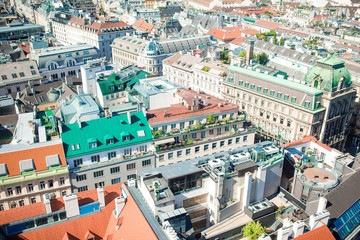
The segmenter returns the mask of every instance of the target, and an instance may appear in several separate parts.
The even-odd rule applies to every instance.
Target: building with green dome
[[[345,144],[355,99],[356,97],[356,91],[352,88],[351,74],[344,64],[345,62],[331,55],[329,57],[318,60],[310,70],[305,74],[304,81],[300,82],[285,79],[260,72],[254,71],[249,67],[242,67],[234,65],[229,67],[227,71],[227,76],[223,83],[223,98],[228,101],[239,105],[240,110],[246,112],[247,120],[251,122],[257,127],[257,133],[256,138],[258,141],[269,140],[284,142],[289,142],[299,140],[305,135],[312,135],[331,147],[342,150]]]
[[[319,60],[317,62],[306,74],[304,80],[307,85],[324,91],[320,104],[326,108],[320,136],[320,141],[330,146],[342,150],[346,141],[356,94],[356,90],[352,88],[351,74],[345,65],[345,61],[334,57],[332,53],[330,56]]]

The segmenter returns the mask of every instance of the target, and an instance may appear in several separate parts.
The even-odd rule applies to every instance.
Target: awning
[[[175,142],[175,139],[173,138],[170,138],[161,140],[155,142],[155,146],[166,144],[173,143]]]

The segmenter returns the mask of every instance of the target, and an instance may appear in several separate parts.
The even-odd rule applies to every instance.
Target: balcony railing
[[[170,144],[164,144],[164,146],[157,146],[156,148],[156,152],[159,152],[172,150],[185,147],[186,146],[204,143],[209,142],[220,139],[224,139],[228,137],[234,136],[240,136],[246,134],[253,133],[256,131],[256,127],[251,126],[245,129],[239,130],[238,130],[233,133],[231,131],[217,135],[212,136],[204,138],[191,139],[183,140],[179,142]]]
[[[213,123],[208,123],[196,125],[192,127],[188,127],[183,129],[172,129],[172,131],[164,133],[159,134],[157,130],[157,132],[153,132],[154,139],[161,139],[182,134],[191,132],[198,131],[205,129],[213,128],[219,126],[224,126],[239,122],[242,122],[246,119],[243,117],[238,117],[238,118],[230,120],[218,120]]]

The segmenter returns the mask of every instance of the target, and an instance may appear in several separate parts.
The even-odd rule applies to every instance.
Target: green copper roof
[[[123,91],[129,86],[131,87],[142,79],[146,78],[147,75],[150,75],[150,73],[143,71],[138,68],[131,66],[125,69],[124,69],[117,73],[114,73],[110,75],[102,77],[97,81],[99,85],[101,91],[103,95],[113,94],[114,93],[118,92]]]
[[[276,84],[293,89],[301,91],[310,95],[315,95],[322,94],[322,91],[302,84],[287,80],[261,73],[251,70],[236,66],[230,66],[227,70],[234,72],[251,77]]]
[[[152,134],[146,118],[143,112],[131,113],[131,119],[132,123],[130,125],[126,114],[116,116],[112,118],[102,118],[84,122],[82,122],[82,127],[80,128],[78,123],[63,125],[63,133],[60,135],[63,141],[63,145],[66,158],[69,158],[99,152],[114,149],[142,143],[148,142],[153,140]],[[109,144],[105,141],[113,136],[114,141]],[[90,148],[90,145],[95,142],[97,146]],[[77,144],[79,144],[79,149],[77,149]]]
[[[334,91],[338,88],[339,82],[343,80],[343,87],[347,87],[351,85],[351,76],[349,70],[345,66],[343,61],[331,55],[326,58],[318,60],[315,66],[310,69],[306,74],[304,79],[307,85],[316,87],[323,90],[330,92]]]

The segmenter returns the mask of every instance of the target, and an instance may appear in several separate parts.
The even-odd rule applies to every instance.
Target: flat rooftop
[[[183,89],[179,89],[176,93],[189,105],[191,105],[192,100],[198,100],[207,101],[207,106],[204,105],[201,109],[197,110],[192,110],[180,103],[178,104],[174,104],[169,107],[151,110],[147,112],[149,124],[153,124],[165,122],[174,121],[180,119],[188,118],[198,116],[205,116],[211,114],[221,113],[231,111],[236,111],[240,108],[237,105],[229,103],[225,103],[224,100],[215,97],[208,94],[203,93],[199,93],[193,90]],[[164,114],[166,111],[166,116]]]

